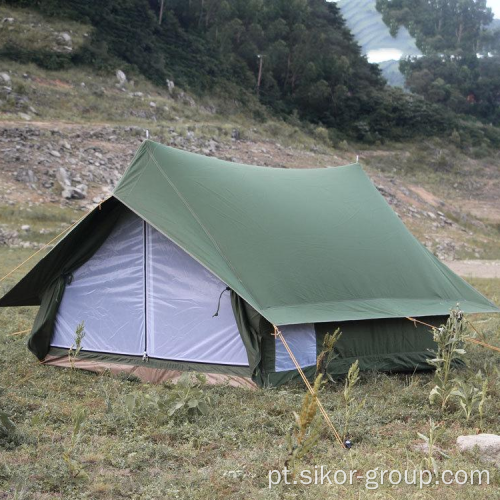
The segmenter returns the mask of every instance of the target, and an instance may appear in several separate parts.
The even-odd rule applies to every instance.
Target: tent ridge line
[[[226,256],[215,239],[201,221],[194,210],[192,208],[182,194],[169,177],[162,169],[156,160],[149,148],[146,148],[150,158],[156,166],[158,170],[165,178],[195,220],[210,240],[221,257],[240,283],[243,284],[243,282],[234,268],[230,260]],[[259,303],[255,298],[253,293],[249,293],[254,303],[258,305],[258,308],[262,310],[262,308]]]
[[[127,194],[130,195],[132,191],[133,191],[147,169],[148,165],[147,163],[146,165],[140,173],[138,177],[134,183],[129,188]],[[135,162],[135,161],[139,154],[139,152],[141,148],[140,147],[134,156],[134,157],[132,161],[126,171],[123,175],[122,178],[124,178],[129,170]],[[144,148],[151,158],[152,156],[151,152],[149,150],[149,141],[145,140],[143,143]]]

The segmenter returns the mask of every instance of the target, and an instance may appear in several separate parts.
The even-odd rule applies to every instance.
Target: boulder
[[[71,186],[71,184],[67,171],[62,167],[61,167],[57,170],[56,174],[56,178],[59,183],[63,189],[64,189]]]
[[[475,435],[471,435],[459,436],[457,439],[457,445],[461,452],[472,451],[477,448],[480,459],[494,463],[498,466],[500,466],[500,436],[493,434],[479,434]]]
[[[116,77],[118,81],[118,86],[122,86],[127,82],[127,78],[125,74],[122,70],[117,70],[116,73]]]
[[[58,151],[54,150],[51,150],[50,153],[53,157],[60,158],[61,156],[61,155]]]
[[[0,83],[2,83],[4,85],[10,85],[11,83],[11,79],[10,75],[6,72],[1,72],[0,75]]]
[[[72,42],[72,39],[68,32],[62,32],[61,34],[60,32],[57,38],[57,42],[61,45],[67,46],[71,46]]]
[[[62,190],[61,196],[66,199],[71,199],[73,196],[73,188],[69,187],[67,187]]]
[[[88,186],[82,182],[75,187],[74,191],[76,192],[72,193],[82,198],[82,199],[86,197],[87,196]]]
[[[189,105],[190,107],[194,107],[197,105],[196,104],[193,98],[184,92],[180,92],[178,96],[178,99],[185,104]]]
[[[37,182],[37,178],[32,170],[20,169],[15,173],[14,179],[19,182],[23,182],[29,184],[34,184]]]
[[[82,199],[86,198],[88,190],[88,186],[83,183],[79,183],[73,190],[73,198],[78,199]]]

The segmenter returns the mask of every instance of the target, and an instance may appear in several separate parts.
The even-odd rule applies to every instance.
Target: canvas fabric
[[[443,264],[413,237],[357,163],[343,167],[314,169],[277,169],[237,164],[174,149],[146,140],[115,190],[114,196],[183,249],[225,283],[271,323],[282,325],[414,316],[446,315],[458,302],[463,312],[499,312],[498,308]]]

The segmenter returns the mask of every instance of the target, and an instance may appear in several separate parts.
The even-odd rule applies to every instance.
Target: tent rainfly
[[[327,367],[332,376],[343,375],[357,358],[363,370],[399,371],[425,369],[434,340],[426,327],[406,320],[413,316],[438,326],[458,302],[464,312],[499,312],[498,308],[443,264],[412,236],[357,163],[337,168],[277,169],[231,163],[178,150],[147,140],[142,145],[111,197],[76,225],[31,271],[0,300],[0,306],[40,306],[29,340],[29,349],[48,365],[68,365],[67,351],[75,342],[75,329],[83,320],[86,333],[76,365],[84,369],[126,371],[151,381],[174,379],[184,370],[204,372],[210,382],[226,381],[236,385],[276,386],[299,376],[281,341],[271,334],[277,324],[306,375],[314,375],[316,358],[325,334],[339,327],[344,332],[336,347],[339,356]]]

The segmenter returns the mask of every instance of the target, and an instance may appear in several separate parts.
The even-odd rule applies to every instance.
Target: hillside
[[[155,140],[181,148],[230,160],[286,168],[350,164],[357,155],[383,193],[416,235],[437,254],[446,259],[479,258],[497,258],[500,215],[496,193],[498,189],[498,151],[492,147],[488,129],[468,129],[472,139],[462,132],[453,134],[452,141],[444,142],[437,138],[400,144],[388,141],[370,147],[335,135],[327,128],[294,119],[285,121],[256,101],[250,106],[217,93],[201,95],[184,90],[172,81],[170,87],[158,86],[136,71],[96,72],[86,65],[57,70],[42,69],[38,65],[4,60],[0,67],[0,75],[4,80],[0,110],[3,126],[1,139],[4,144],[0,174],[1,191],[0,198],[5,205],[21,208],[22,203],[76,206],[86,209],[109,195],[147,130]],[[3,24],[11,33],[0,32],[0,41],[10,40],[14,35],[26,49],[33,49],[35,40],[44,46],[47,53],[73,53],[86,41],[93,29],[89,24],[71,23],[54,18],[46,18],[31,10],[9,10],[1,6],[0,14],[13,20]],[[44,236],[20,232],[21,223],[3,217],[8,222],[3,231],[17,231],[21,240],[42,241]],[[417,123],[418,113],[408,116],[411,123]],[[67,44],[65,33],[71,38],[71,52]],[[367,134],[364,125],[360,122],[360,134]],[[71,199],[67,201],[60,195],[64,192]]]
[[[378,67],[368,63],[347,27],[337,4],[323,0],[296,0],[291,4],[280,0],[244,2],[167,1],[160,20],[158,4],[144,0],[111,1],[105,4],[97,1],[23,0],[22,4],[10,0],[0,9],[6,21],[0,42],[0,61],[33,64],[48,70],[91,70],[100,74],[114,74],[117,69],[148,79],[152,83],[165,89],[173,82],[177,87],[200,98],[219,96],[234,102],[257,120],[272,115],[292,123],[298,119],[328,128],[330,140],[334,146],[346,139],[372,143],[438,135],[444,138],[456,130],[468,141],[483,142],[482,136],[493,145],[500,144],[500,131],[464,118],[438,102],[430,103],[423,99],[386,86]],[[19,5],[32,7],[20,9]]]
[[[116,76],[107,77],[79,71],[50,72],[31,66],[11,63],[9,73],[17,101],[22,103],[22,112],[15,105],[2,113],[3,122],[0,140],[3,144],[0,162],[0,199],[6,211],[2,221],[4,232],[17,231],[19,240],[37,243],[51,236],[38,234],[44,227],[37,226],[37,233],[21,231],[21,225],[30,224],[30,211],[24,212],[23,206],[53,206],[89,208],[109,195],[148,130],[152,139],[180,148],[233,161],[284,168],[331,166],[351,163],[357,155],[380,190],[414,233],[430,248],[444,259],[483,258],[498,258],[500,211],[498,203],[498,152],[492,155],[483,151],[464,154],[459,146],[434,139],[419,143],[391,144],[368,148],[360,144],[344,142],[333,149],[325,128],[289,124],[269,117],[265,121],[252,119],[240,108],[218,98],[199,101],[183,91],[170,92],[141,79],[121,84]],[[11,218],[13,212],[19,219]]]

